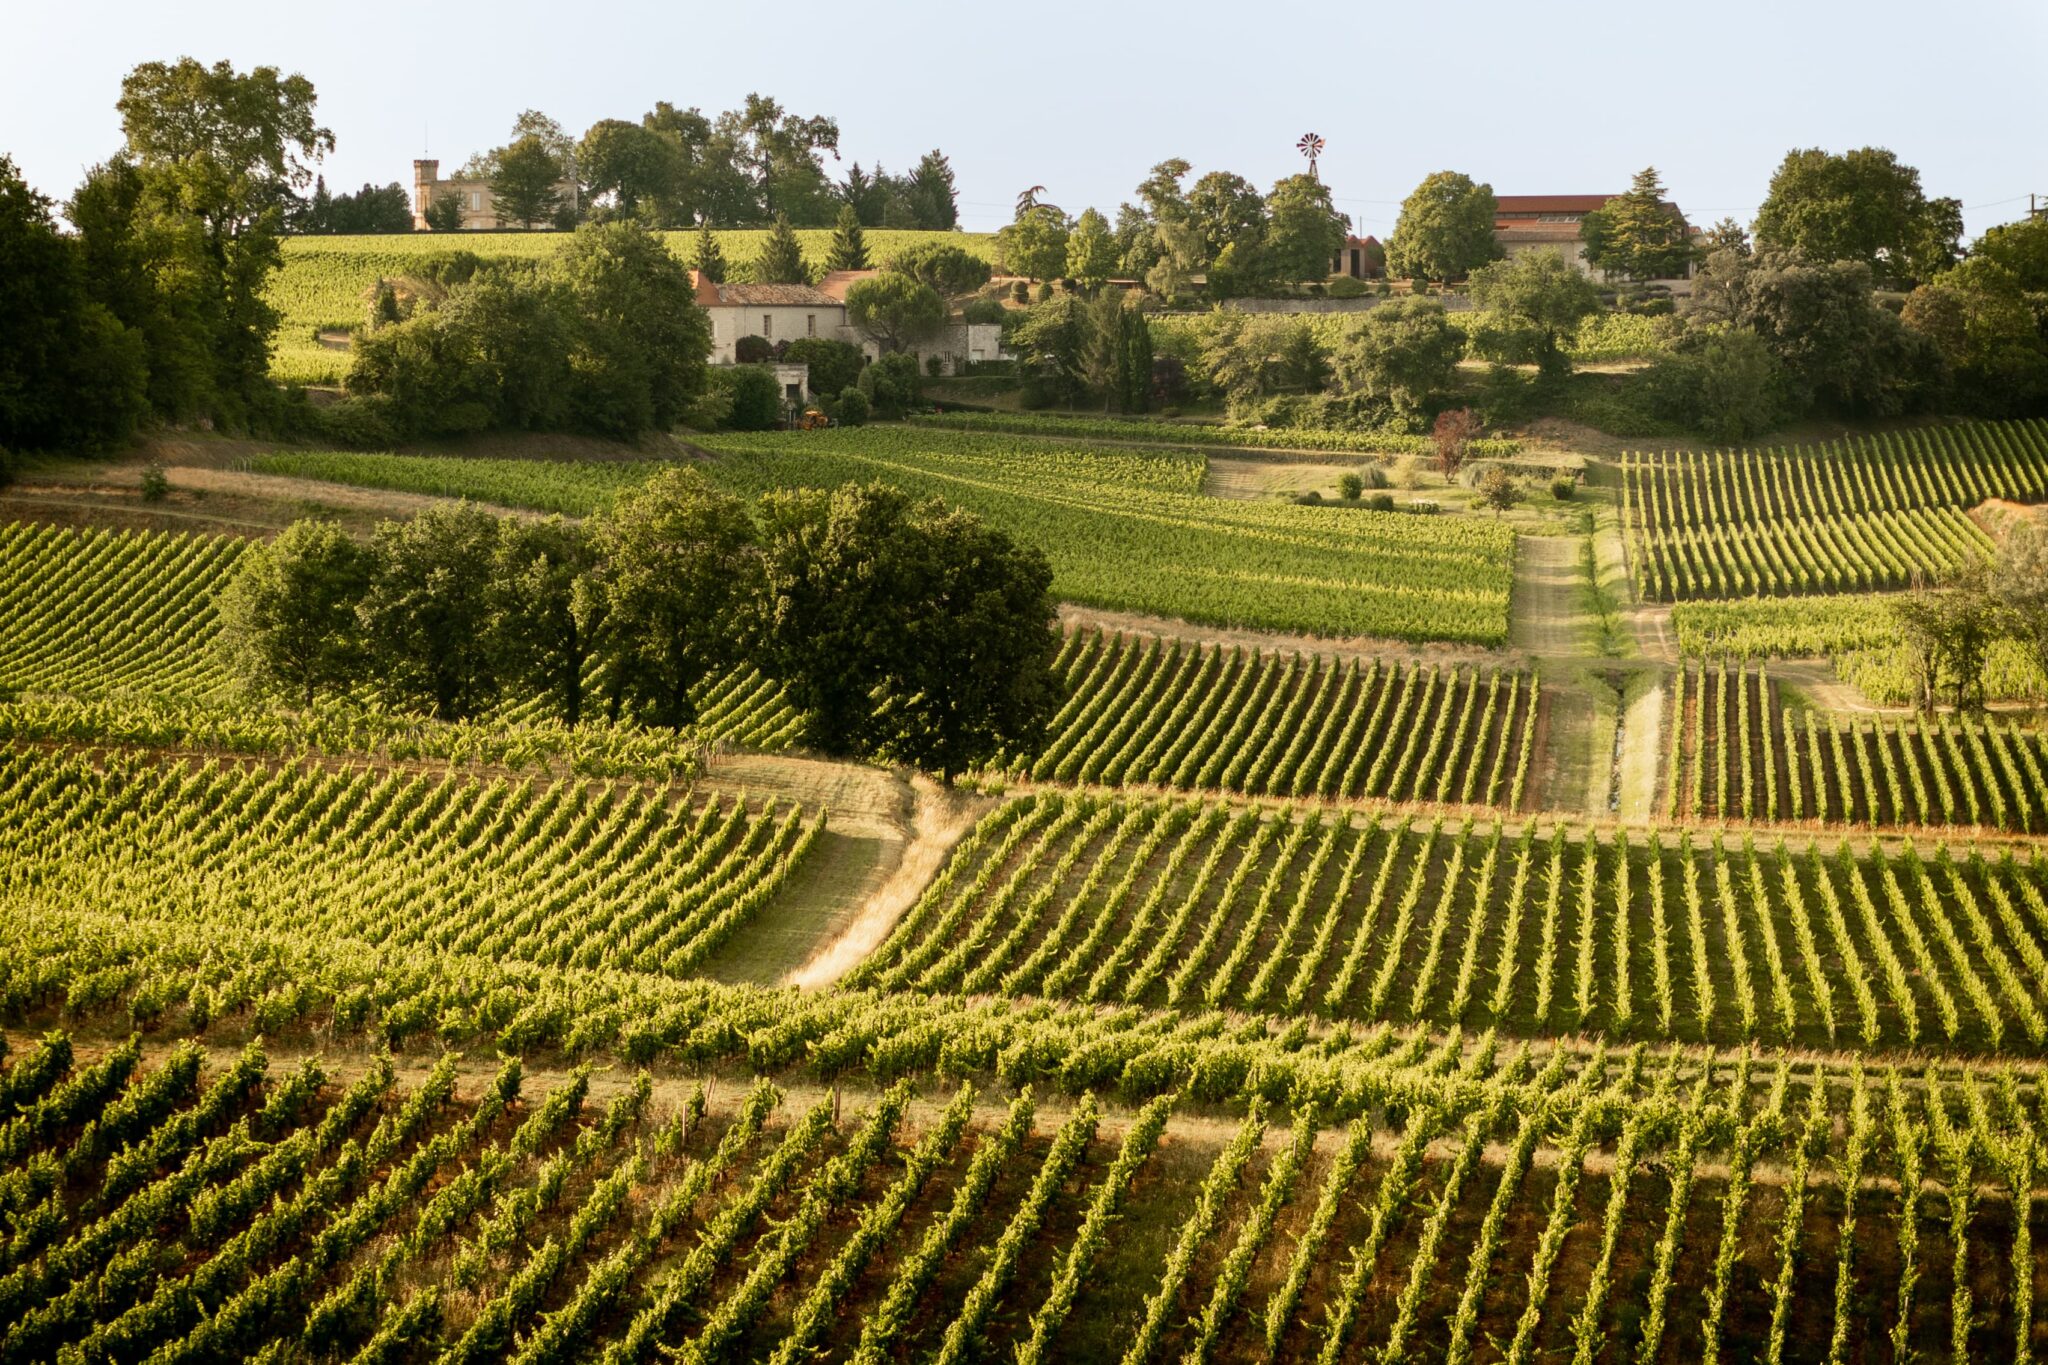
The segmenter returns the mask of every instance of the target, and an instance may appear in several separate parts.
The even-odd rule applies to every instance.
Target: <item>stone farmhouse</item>
[[[463,230],[495,230],[525,225],[504,222],[497,215],[489,182],[481,178],[440,178],[438,159],[416,159],[414,163],[413,224],[415,230],[427,230],[427,209],[445,195],[455,195],[461,209]],[[572,178],[564,181],[559,188],[565,202],[573,207],[577,203],[578,189]]]
[[[849,324],[845,299],[848,287],[878,271],[831,271],[817,285],[713,283],[692,272],[697,301],[706,311],[712,323],[712,364],[737,364],[736,350],[741,337],[756,336],[773,346],[810,337],[853,343],[871,360],[880,356],[881,347]],[[961,373],[969,363],[1000,358],[1001,325],[990,323],[970,324],[956,317],[913,352],[921,369],[928,369],[935,358],[942,373]],[[806,366],[777,364],[778,377],[789,399],[810,398]]]
[[[1604,283],[1609,280],[1606,272],[1593,268],[1586,259],[1581,227],[1589,214],[1603,207],[1617,195],[1596,194],[1592,195],[1556,195],[1498,196],[1494,230],[1497,243],[1507,257],[1542,249],[1557,250],[1582,273]],[[1664,207],[1684,225],[1684,215],[1674,202],[1666,201]],[[1701,230],[1686,223],[1687,234],[1695,235]],[[1654,281],[1668,286],[1679,281]]]

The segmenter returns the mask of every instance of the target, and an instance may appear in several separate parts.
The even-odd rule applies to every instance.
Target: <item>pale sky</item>
[[[1961,198],[1970,234],[2025,214],[2027,192],[2048,192],[2048,0],[1769,0],[1650,4],[1602,0],[1421,0],[1300,5],[1043,0],[1039,3],[897,3],[893,0],[678,3],[252,3],[247,0],[6,0],[0,32],[0,151],[12,155],[31,183],[60,201],[121,141],[114,104],[122,74],[139,61],[187,56],[305,73],[339,145],[322,169],[332,190],[411,179],[411,160],[426,146],[449,167],[502,140],[520,109],[540,107],[576,135],[600,117],[636,118],[661,99],[715,113],[760,90],[794,112],[837,117],[845,160],[903,170],[934,144],[951,156],[967,228],[999,227],[1020,189],[1038,184],[1071,213],[1093,204],[1111,215],[1153,163],[1175,155],[1267,185],[1301,168],[1295,140],[1312,129],[1328,141],[1321,172],[1360,230],[1386,236],[1402,197],[1429,171],[1461,169],[1503,193],[1611,193],[1650,163],[1694,223],[1751,218],[1783,153],[1794,147],[1888,146],[1920,170],[1927,193]]]

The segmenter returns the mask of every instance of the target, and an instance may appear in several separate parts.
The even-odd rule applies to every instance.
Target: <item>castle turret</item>
[[[432,202],[435,188],[438,181],[438,169],[439,163],[437,159],[417,159],[413,161],[414,171],[414,228],[422,231],[428,226],[426,214]]]

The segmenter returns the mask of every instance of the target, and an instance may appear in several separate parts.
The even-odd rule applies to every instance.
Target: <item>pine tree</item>
[[[753,263],[753,282],[764,284],[797,284],[809,282],[809,274],[800,245],[785,213],[778,213],[774,225],[760,254]]]
[[[856,210],[851,203],[842,206],[839,212],[827,263],[828,270],[837,271],[865,270],[870,268],[870,260],[865,245],[862,227]]]
[[[1683,274],[1695,251],[1682,218],[1665,206],[1665,192],[1654,166],[1637,173],[1628,192],[1616,197],[1585,218],[1581,228],[1587,262],[1611,274],[1635,280],[1675,278]]]
[[[696,248],[695,267],[701,279],[714,284],[724,282],[727,273],[725,259],[708,217],[700,220]]]
[[[908,191],[917,228],[929,230],[954,230],[958,225],[957,197],[954,174],[945,155],[936,148],[921,158],[908,180]]]

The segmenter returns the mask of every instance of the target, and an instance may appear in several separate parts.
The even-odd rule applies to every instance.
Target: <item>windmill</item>
[[[1297,150],[1308,160],[1310,176],[1319,180],[1317,166],[1319,157],[1325,146],[1325,139],[1317,133],[1309,132],[1302,136],[1297,143]]]

